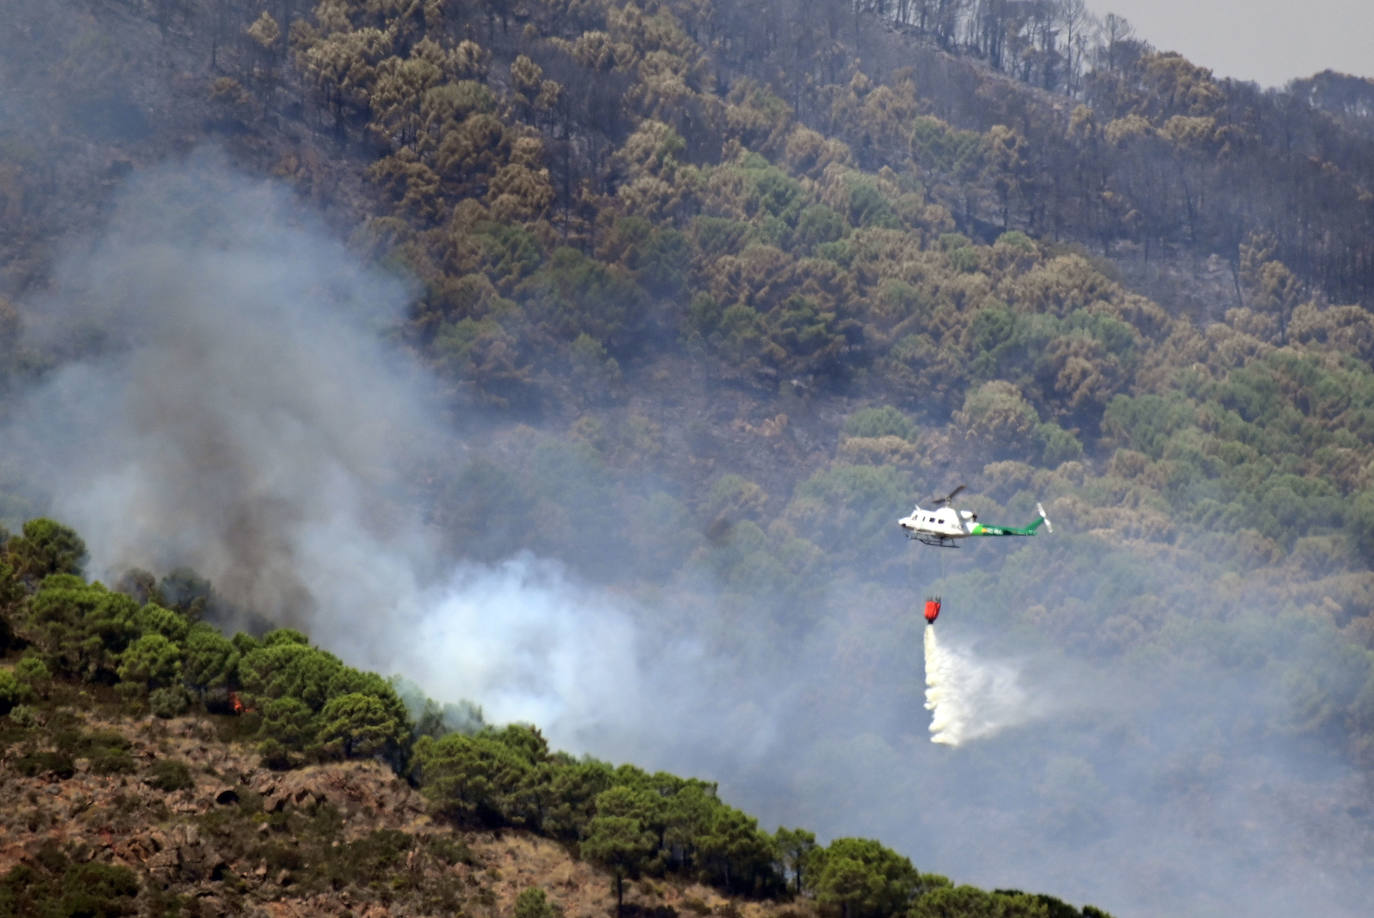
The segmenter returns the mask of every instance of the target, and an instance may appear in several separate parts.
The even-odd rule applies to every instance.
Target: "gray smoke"
[[[401,283],[362,269],[278,188],[234,176],[207,153],[182,166],[144,174],[120,194],[105,232],[59,265],[60,289],[37,305],[36,343],[53,351],[81,347],[22,408],[11,435],[56,515],[72,524],[91,542],[97,566],[108,572],[135,565],[158,570],[191,563],[230,599],[287,623],[306,625],[319,605],[346,596],[424,538],[410,526],[393,526],[390,512],[415,444],[429,443],[421,393],[398,359],[381,344],[380,332],[402,320],[407,294]]]
[[[401,281],[365,268],[282,188],[235,174],[210,152],[182,164],[142,174],[119,194],[102,235],[61,262],[59,291],[37,304],[34,344],[58,351],[82,344],[22,406],[5,439],[21,453],[33,488],[47,497],[51,513],[78,529],[92,549],[92,570],[108,578],[132,566],[163,572],[182,565],[198,570],[233,605],[300,628],[357,663],[431,675],[438,690],[482,700],[494,716],[555,721],[555,703],[566,705],[577,690],[555,658],[574,652],[580,638],[634,642],[610,610],[602,628],[546,627],[569,609],[550,600],[535,608],[534,599],[559,591],[558,575],[533,562],[491,570],[439,571],[434,538],[419,521],[413,481],[422,469],[462,462],[462,445],[437,431],[439,411],[408,357],[382,342],[404,319],[410,293]],[[518,655],[531,665],[503,670],[501,661]],[[503,611],[522,589],[532,602]]]
[[[91,547],[91,572],[110,581],[132,566],[162,573],[184,565],[203,575],[233,607],[297,628],[357,666],[406,675],[440,701],[473,700],[495,722],[536,722],[562,748],[616,755],[655,745],[654,697],[642,673],[649,664],[672,672],[656,680],[658,690],[709,669],[695,640],[646,642],[629,606],[575,583],[555,561],[522,555],[492,566],[442,559],[436,535],[424,524],[417,479],[436,470],[456,476],[465,461],[466,445],[444,430],[430,380],[406,353],[384,343],[404,321],[411,293],[404,282],[366,267],[281,186],[236,173],[211,151],[140,175],[116,196],[107,227],[60,262],[58,290],[32,305],[31,344],[62,355],[60,368],[18,405],[5,437],[41,507],[79,532]]]

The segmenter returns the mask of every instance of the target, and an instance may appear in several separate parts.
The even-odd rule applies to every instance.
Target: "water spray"
[[[1018,669],[1007,663],[979,661],[968,654],[943,646],[937,636],[937,628],[928,625],[925,629],[924,650],[926,681],[926,709],[932,711],[930,729],[932,742],[956,747],[969,740],[990,736],[1003,729],[1037,717],[1038,706],[1031,703],[1020,683]]]
[[[925,631],[924,646],[926,681],[926,696],[925,707],[932,712],[930,727],[931,741],[935,743],[957,746],[963,735],[962,725],[966,719],[966,713],[962,709],[957,690],[952,690],[956,679],[954,658],[940,646],[934,627],[926,627]]]

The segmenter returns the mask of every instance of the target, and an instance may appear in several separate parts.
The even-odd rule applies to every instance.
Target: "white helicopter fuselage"
[[[939,540],[963,538],[974,534],[973,528],[978,516],[970,511],[962,511],[952,507],[945,506],[934,509],[924,509],[917,505],[912,513],[898,521],[902,529],[912,538],[929,537]]]

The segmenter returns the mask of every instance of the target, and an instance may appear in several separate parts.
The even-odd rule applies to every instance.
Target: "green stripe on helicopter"
[[[986,525],[974,523],[969,533],[974,536],[1030,536],[1034,535],[1039,526],[1045,522],[1045,516],[1039,516],[1035,520],[1025,527],[1015,527],[991,525]]]

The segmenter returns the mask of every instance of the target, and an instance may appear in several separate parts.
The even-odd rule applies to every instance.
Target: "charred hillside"
[[[1242,246],[1270,238],[1275,256],[1312,291],[1342,302],[1367,297],[1369,158],[1359,80],[1326,73],[1277,92],[1215,78],[1175,55],[1158,54],[1123,22],[1093,23],[1073,3],[1042,5],[1030,18],[942,3],[938,18],[909,3],[892,10],[848,6],[679,9],[667,4],[625,14],[596,7],[396,7],[343,3],[258,10],[231,3],[95,4],[21,4],[8,78],[23,90],[8,97],[12,202],[41,237],[46,212],[72,222],[91,182],[110,184],[128,167],[216,138],[262,169],[293,174],[300,191],[330,205],[363,205],[349,179],[375,158],[372,179],[401,200],[421,194],[447,209],[463,197],[490,200],[496,165],[463,159],[456,136],[444,161],[435,160],[447,117],[489,113],[529,135],[521,156],[548,172],[545,186],[525,186],[527,215],[555,223],[559,238],[589,252],[596,232],[589,220],[633,178],[616,152],[645,117],[667,125],[683,142],[673,160],[700,166],[725,162],[731,143],[817,176],[829,161],[797,127],[843,143],[840,164],[914,177],[921,195],[944,206],[959,231],[985,242],[1012,228],[1046,240],[1073,240],[1111,256],[1148,259],[1173,252],[1222,257],[1238,273]],[[420,100],[441,78],[479,93],[469,102]],[[505,166],[514,136],[471,137]],[[688,196],[670,215],[680,224],[704,206]],[[466,40],[470,61],[439,60]]]

